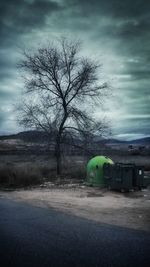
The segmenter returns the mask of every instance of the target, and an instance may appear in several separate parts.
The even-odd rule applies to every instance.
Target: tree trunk
[[[60,175],[61,173],[61,155],[59,154],[58,153],[56,158],[57,164],[57,175]]]
[[[66,105],[65,100],[63,104],[64,110],[64,116],[60,125],[56,139],[56,155],[57,171],[57,175],[60,175],[61,173],[61,140],[63,131],[63,127],[68,115],[66,108]]]
[[[60,140],[60,136],[57,136],[56,144],[55,153],[56,157],[56,161],[57,167],[56,166],[57,174],[58,175],[62,174],[61,173],[61,153],[60,142],[61,144]]]

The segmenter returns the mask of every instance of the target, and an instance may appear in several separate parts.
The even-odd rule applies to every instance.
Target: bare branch
[[[80,43],[68,41],[67,39],[63,38],[58,46],[50,45],[49,46],[37,49],[34,53],[24,52],[24,59],[19,65],[25,72],[25,78],[26,96],[27,100],[22,103],[20,111],[21,116],[20,121],[24,126],[40,128],[41,129],[49,134],[54,133],[54,137],[56,145],[57,167],[57,172],[60,173],[61,151],[61,144],[66,135],[72,136],[72,143],[74,138],[79,138],[83,140],[92,140],[93,135],[104,131],[105,125],[98,122],[91,112],[89,115],[89,108],[82,108],[88,102],[90,106],[91,106],[97,98],[98,102],[102,101],[102,97],[107,87],[107,83],[100,83],[99,78],[99,65],[93,61],[79,56],[80,48]]]

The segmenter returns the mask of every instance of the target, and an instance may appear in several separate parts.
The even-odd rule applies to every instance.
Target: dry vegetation
[[[0,182],[1,186],[8,187],[8,186],[10,187],[27,186],[40,183],[42,182],[42,176],[37,166],[34,166],[30,165],[26,167],[27,166],[15,166],[12,164],[6,164],[0,167]]]
[[[0,156],[0,184],[1,188],[4,187],[13,187],[11,188],[19,187],[23,187],[41,184],[47,181],[57,182],[59,180],[64,180],[64,178],[73,179],[84,179],[85,175],[86,175],[85,170],[85,160],[76,157],[63,160],[63,170],[64,170],[62,175],[58,177],[56,174],[56,166],[55,159],[51,157],[45,156],[27,155],[29,156],[6,155],[2,155],[4,156]]]

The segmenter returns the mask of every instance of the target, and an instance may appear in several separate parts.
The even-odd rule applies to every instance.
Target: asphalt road
[[[0,266],[3,267],[7,266],[24,267],[28,266],[37,267],[43,267],[47,266],[51,267],[67,266],[71,267],[76,266],[88,266],[92,267],[97,266],[103,267],[118,266],[123,267],[136,266],[150,266],[150,232],[139,231],[97,223],[84,219],[69,215],[50,209],[39,208],[26,204],[0,198]]]

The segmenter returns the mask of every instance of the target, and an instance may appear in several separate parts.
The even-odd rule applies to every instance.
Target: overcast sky
[[[70,38],[82,39],[84,53],[97,58],[103,65],[103,71],[105,79],[109,81],[113,88],[113,97],[106,102],[102,110],[96,110],[96,116],[101,116],[105,111],[105,115],[112,123],[112,128],[113,136],[117,138],[132,139],[150,135],[150,68],[150,1],[146,0],[63,0],[1,0],[0,3],[0,108],[0,133],[8,133],[20,131],[16,123],[12,105],[16,102],[23,86],[22,81],[18,72],[16,65],[20,57],[20,48],[34,47],[49,40],[52,40],[64,35]]]

